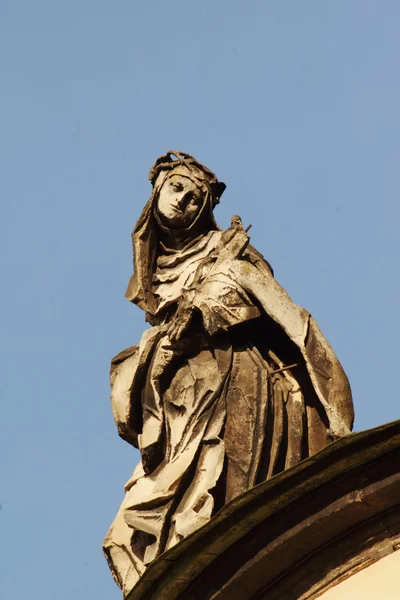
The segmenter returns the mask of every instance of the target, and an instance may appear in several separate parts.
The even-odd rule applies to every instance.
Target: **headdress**
[[[210,189],[213,209],[219,202],[220,198],[226,187],[225,183],[219,181],[214,173],[196,160],[193,156],[182,152],[170,150],[164,155],[158,158],[149,172],[149,178],[154,188],[162,185],[170,172],[174,170],[174,174],[180,174],[188,176],[197,183],[208,185]]]
[[[221,196],[226,187],[224,183],[219,181],[214,173],[200,163],[191,155],[177,151],[170,151],[158,158],[149,172],[149,178],[153,187],[153,192],[140,217],[132,233],[134,272],[130,279],[126,293],[126,297],[151,315],[155,313],[157,307],[157,303],[152,291],[152,278],[156,263],[158,247],[158,225],[155,215],[155,204],[160,190],[165,180],[173,174],[179,174],[191,178],[199,187],[204,188],[205,196],[204,209],[208,211],[209,229],[218,229],[212,214],[213,207],[218,204]]]

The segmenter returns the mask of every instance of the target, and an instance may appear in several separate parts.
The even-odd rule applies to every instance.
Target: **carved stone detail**
[[[239,217],[233,217],[230,229],[221,232],[214,219],[213,210],[225,188],[215,175],[189,155],[170,151],[157,160],[149,175],[154,190],[133,232],[134,272],[127,289],[127,298],[142,308],[152,327],[143,334],[140,344],[122,352],[112,360],[111,379],[113,414],[121,437],[141,451],[141,461],[125,487],[125,498],[104,543],[104,550],[114,577],[125,595],[131,590],[146,568],[156,557],[205,524],[226,503],[254,486],[291,467],[336,439],[349,434],[353,421],[353,407],[348,380],[336,356],[310,314],[295,304],[274,278],[271,267],[253,247]]]

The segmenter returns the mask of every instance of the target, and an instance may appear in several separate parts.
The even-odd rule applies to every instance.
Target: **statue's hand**
[[[168,336],[171,342],[171,344],[175,344],[180,341],[184,333],[187,329],[189,325],[192,318],[193,313],[193,309],[190,302],[186,299],[182,299],[179,305],[177,312],[168,329]]]

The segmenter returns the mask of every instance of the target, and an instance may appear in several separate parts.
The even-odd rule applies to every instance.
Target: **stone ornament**
[[[144,332],[140,344],[123,351],[111,361],[111,399],[114,417],[121,437],[141,451],[141,461],[125,486],[125,497],[104,542],[104,551],[115,580],[126,596],[151,562],[162,553],[205,524],[229,501],[318,451],[333,441],[350,433],[354,416],[350,386],[338,359],[310,314],[294,303],[274,278],[272,268],[259,252],[250,245],[250,238],[239,217],[234,215],[230,228],[221,232],[212,213],[226,186],[213,173],[188,154],[172,150],[158,159],[149,174],[153,192],[132,234],[134,270],[125,296],[145,311],[147,321],[153,326]]]

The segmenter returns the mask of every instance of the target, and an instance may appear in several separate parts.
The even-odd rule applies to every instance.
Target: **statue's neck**
[[[183,250],[195,240],[203,236],[206,232],[193,231],[180,234],[178,231],[164,230],[160,230],[160,241],[164,249],[174,251]]]
[[[195,240],[207,233],[209,229],[206,225],[204,217],[200,219],[191,227],[183,229],[175,229],[165,226],[157,212],[155,212],[155,217],[158,224],[159,234],[159,239],[165,248],[176,251],[184,249]]]

